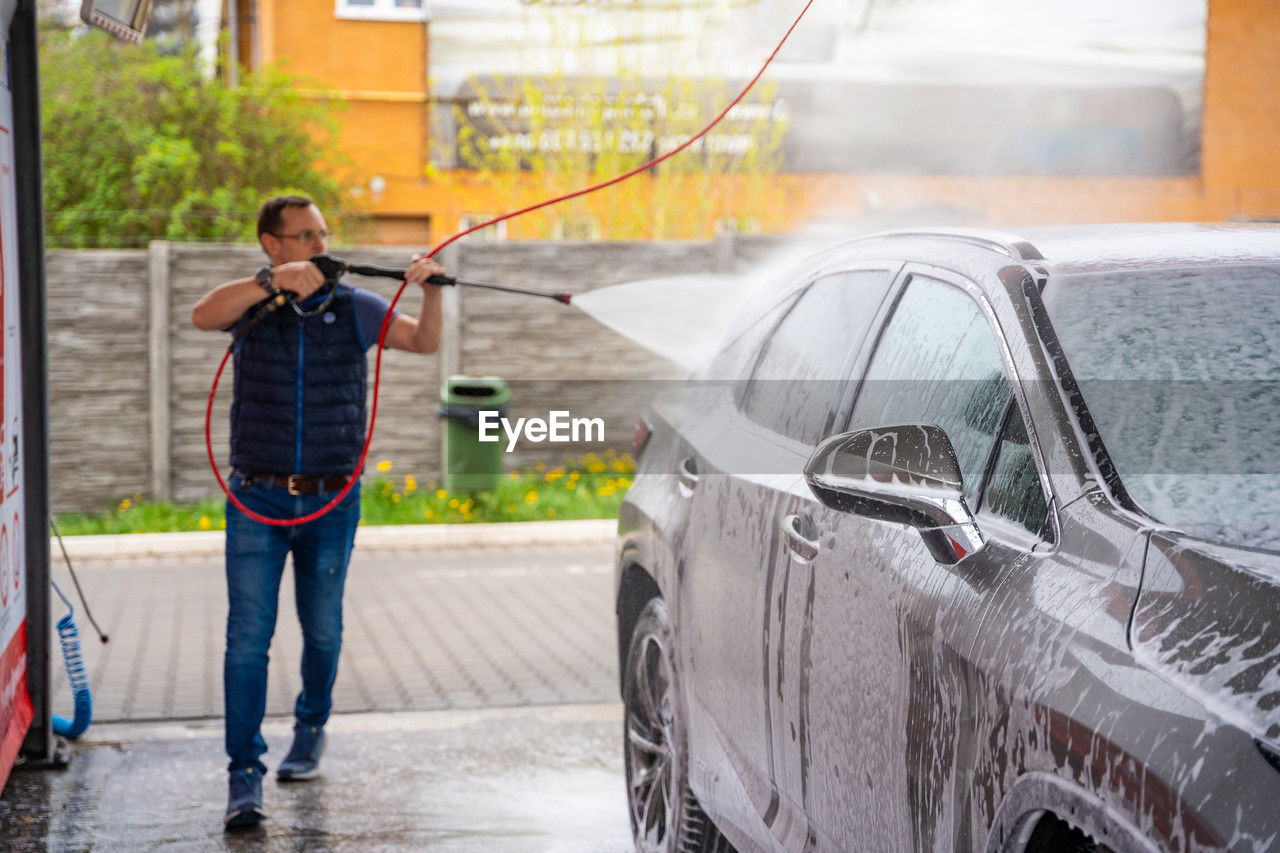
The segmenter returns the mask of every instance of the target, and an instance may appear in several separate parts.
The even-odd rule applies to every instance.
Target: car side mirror
[[[821,503],[834,509],[882,521],[904,524],[917,529],[936,561],[949,565],[983,548],[984,539],[964,499],[961,472],[951,441],[940,427],[928,425],[904,425],[842,433],[823,440],[813,452],[803,472],[811,490]]]

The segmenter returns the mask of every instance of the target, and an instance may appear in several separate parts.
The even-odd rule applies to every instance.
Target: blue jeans
[[[286,555],[293,554],[295,601],[303,636],[301,663],[302,690],[295,703],[296,720],[306,726],[323,726],[332,708],[331,694],[338,667],[342,630],[342,601],[345,579],[360,513],[358,482],[339,505],[322,517],[301,526],[279,527],[256,522],[227,500],[226,552],[228,611],[224,668],[225,743],[230,772],[251,767],[267,772],[260,758],[268,750],[260,730],[266,704],[269,647],[275,630],[279,592]],[[330,502],[335,494],[293,496],[283,487],[245,481],[235,473],[228,484],[241,503],[260,515],[273,518],[291,518],[308,514]]]

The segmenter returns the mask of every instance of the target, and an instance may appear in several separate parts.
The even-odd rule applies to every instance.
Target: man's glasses
[[[325,230],[317,231],[309,230],[305,230],[295,234],[288,234],[276,233],[271,235],[281,239],[294,239],[306,243],[317,241],[317,240],[327,242],[336,240],[336,233]]]

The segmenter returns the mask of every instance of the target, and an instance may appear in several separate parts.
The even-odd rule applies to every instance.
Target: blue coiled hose
[[[70,720],[56,715],[51,718],[54,734],[71,739],[76,739],[89,727],[92,716],[92,702],[88,675],[82,656],[78,630],[74,620],[74,610],[55,582],[51,581],[56,592],[67,606],[69,612],[56,623],[68,676],[74,699],[74,719]]]

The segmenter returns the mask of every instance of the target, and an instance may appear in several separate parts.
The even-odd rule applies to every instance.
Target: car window
[[[740,333],[724,344],[720,350],[700,373],[700,378],[715,380],[741,380],[745,385],[758,359],[760,350],[768,334],[795,301],[797,294],[792,295],[764,313]]]
[[[1041,535],[1049,506],[1041,484],[1024,419],[1018,406],[1014,403],[1004,430],[1001,436],[992,475],[982,498],[982,510],[1009,520],[1031,533]]]
[[[850,422],[849,430],[909,424],[939,425],[947,434],[957,454],[967,496],[972,506],[985,464],[1011,392],[1003,371],[997,340],[977,303],[961,290],[938,280],[915,275],[908,283],[878,343],[857,398]]]
[[[830,417],[844,385],[847,360],[859,349],[893,280],[889,271],[845,272],[816,280],[807,290],[770,336],[741,401],[741,409],[749,418],[783,435],[808,444],[815,444],[830,431]]]

